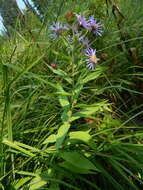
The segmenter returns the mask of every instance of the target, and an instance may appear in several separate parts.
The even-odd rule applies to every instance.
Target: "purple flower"
[[[91,70],[94,70],[96,66],[97,63],[100,59],[96,57],[96,48],[95,50],[91,48],[87,48],[85,51],[85,56],[89,57],[88,58],[87,60],[86,58],[87,64],[87,68]]]
[[[79,26],[85,27],[84,28],[89,30],[89,24],[86,19],[86,18],[80,15],[76,14],[76,18],[77,16]]]
[[[90,25],[91,29],[96,36],[101,36],[103,31],[102,30],[102,25],[100,23],[95,20],[94,16],[91,16],[88,21]]]
[[[68,30],[68,27],[67,26],[62,24],[58,22],[56,23],[54,23],[51,27],[50,25],[49,30],[50,30],[54,33],[50,34],[50,38],[51,36],[54,40],[55,39],[61,35],[62,35],[64,31]]]

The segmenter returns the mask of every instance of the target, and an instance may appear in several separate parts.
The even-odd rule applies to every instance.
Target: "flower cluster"
[[[97,37],[102,35],[103,30],[102,29],[102,25],[93,17],[95,16],[90,16],[87,20],[84,16],[77,14],[75,14],[75,18],[77,18],[78,25],[73,25],[72,27],[64,25],[58,22],[54,23],[53,24],[53,25],[49,27],[49,30],[53,33],[49,35],[51,36],[50,37],[55,40],[56,39],[60,36],[63,35],[64,32],[73,30],[72,31],[73,36],[70,36],[72,35],[68,33],[67,38],[71,44],[74,42],[74,39],[78,39],[78,42],[83,45],[86,46],[85,52],[85,56],[87,57],[86,61],[87,63],[87,67],[89,70],[93,70],[97,67],[96,66],[97,63],[100,59],[96,57],[96,49],[92,49],[90,46],[90,41],[88,38],[88,33],[90,33],[96,36]],[[80,28],[86,30],[85,34],[83,36],[83,30],[80,30],[80,33],[79,30]]]
[[[89,18],[87,21],[86,18],[80,15],[76,14],[78,21],[79,26],[81,26],[89,31],[92,31],[94,35],[95,34],[97,36],[101,36],[103,31],[102,30],[102,25],[98,22],[96,20],[94,17],[94,16],[89,17]]]
[[[92,32],[93,34],[97,36],[101,36],[103,31],[102,30],[102,25],[98,22],[96,20],[94,17],[94,16],[89,17],[89,19],[87,19],[84,17],[80,15],[76,14],[77,20],[78,20],[78,24],[81,28],[82,27],[88,31]],[[87,56],[86,63],[87,61],[87,68],[90,70],[94,70],[96,68],[97,62],[101,59],[97,58],[96,53],[96,49],[92,49],[90,46],[90,41],[87,37],[85,40],[84,38],[84,42],[86,42],[86,47],[87,47],[85,51],[85,56]]]

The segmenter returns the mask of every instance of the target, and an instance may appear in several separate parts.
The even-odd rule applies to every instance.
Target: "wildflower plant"
[[[120,190],[137,190],[142,189],[143,183],[142,140],[143,134],[141,126],[131,126],[131,120],[134,119],[132,110],[137,111],[132,107],[131,111],[125,113],[121,119],[122,124],[119,117],[120,108],[116,111],[114,101],[108,97],[107,90],[111,95],[111,89],[122,91],[122,83],[119,87],[112,81],[108,80],[108,76],[103,65],[96,68],[99,61],[97,49],[96,39],[101,36],[103,32],[102,25],[92,16],[88,18],[77,14],[75,23],[69,23],[66,25],[59,22],[54,23],[49,27],[51,40],[46,42],[46,47],[41,45],[37,39],[31,46],[31,39],[25,35],[20,41],[25,50],[21,52],[21,47],[15,50],[16,42],[15,38],[10,40],[10,46],[6,44],[2,44],[1,53],[11,52],[10,57],[1,56],[1,85],[1,94],[2,104],[0,112],[2,119],[1,125],[0,184],[1,189],[27,189],[72,190],[103,190],[107,189]],[[130,93],[125,94],[128,99],[128,94],[133,92],[138,94],[137,91],[123,88]],[[136,73],[141,79],[142,73]],[[112,78],[117,75],[111,73]],[[41,36],[38,30],[37,37]],[[14,52],[11,51],[11,47],[14,47]]]

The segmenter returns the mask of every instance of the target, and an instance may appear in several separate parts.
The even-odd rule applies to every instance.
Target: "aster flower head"
[[[96,36],[101,36],[103,31],[102,30],[102,25],[98,22],[96,20],[94,17],[95,16],[91,16],[88,21],[91,28],[91,29]]]
[[[81,26],[85,28],[85,29],[89,29],[89,24],[85,17],[78,14],[76,14],[76,18],[77,16],[79,26]]]
[[[61,35],[63,34],[63,32],[68,30],[68,27],[67,26],[62,24],[58,22],[54,23],[53,24],[53,25],[49,27],[49,31],[50,29],[53,33],[49,35],[53,38],[54,39],[55,39]]]
[[[89,57],[88,58],[87,60],[86,58],[87,64],[87,68],[91,70],[94,70],[96,66],[97,63],[100,59],[96,57],[96,48],[95,50],[91,48],[87,48],[85,51],[85,56]]]

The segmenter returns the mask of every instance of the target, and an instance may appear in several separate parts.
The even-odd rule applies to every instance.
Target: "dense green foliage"
[[[143,7],[142,0],[126,1],[122,0],[118,1],[90,0],[86,2],[82,0],[78,1],[61,1],[56,0],[56,6],[53,2],[45,15],[40,10],[45,8],[39,5],[39,12],[42,14],[42,21],[30,11],[25,11],[24,21],[25,27],[16,28],[10,39],[3,40],[1,45],[0,70],[0,144],[0,189],[5,190],[88,190],[141,190],[143,186],[143,130],[142,109],[143,105],[142,94],[143,68],[142,64],[143,58],[143,38],[142,31]],[[73,34],[74,43],[69,43],[67,31],[56,40],[50,38],[51,31],[47,30],[54,21],[58,21],[71,26],[78,24],[75,14],[82,14],[87,17],[94,15],[100,20],[104,28],[102,36],[97,38],[85,32],[85,35],[89,36],[92,41],[91,45],[93,49],[97,48],[97,55],[100,59],[95,70],[91,71],[86,68],[86,57],[84,53],[85,45],[79,43],[77,37]],[[37,7],[39,1],[33,1]]]

